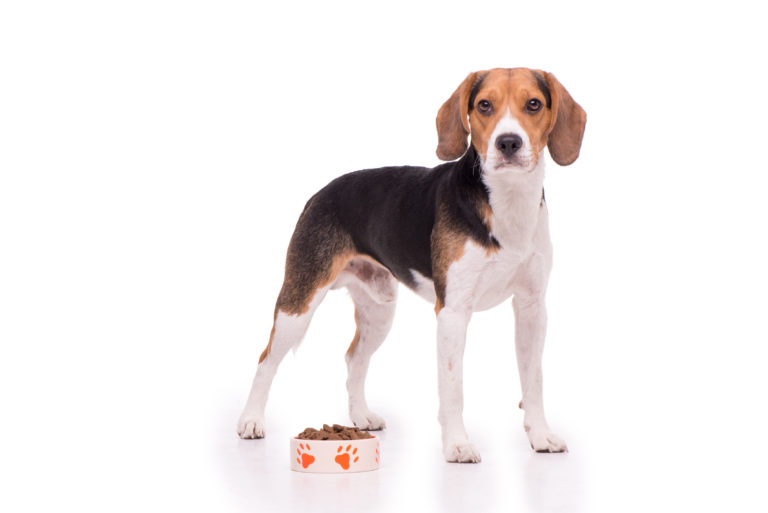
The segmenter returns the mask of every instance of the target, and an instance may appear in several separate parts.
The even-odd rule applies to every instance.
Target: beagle
[[[515,342],[521,385],[524,428],[535,452],[567,451],[565,442],[550,431],[543,410],[541,364],[546,325],[545,294],[552,261],[547,210],[543,191],[545,146],[556,164],[567,166],[578,158],[587,115],[552,74],[518,67],[470,73],[439,110],[437,117],[438,157],[448,162],[431,169],[410,166],[379,168],[348,173],[334,180],[308,200],[289,243],[283,286],[277,299],[270,339],[260,358],[252,388],[238,425],[240,438],[264,437],[264,411],[269,389],[278,366],[289,349],[299,344],[316,309],[329,290],[346,287],[354,301],[357,330],[347,352],[349,411],[352,422],[361,429],[378,430],[385,426],[384,420],[369,409],[363,392],[369,360],[391,329],[399,281],[435,306],[437,319],[439,410],[444,456],[448,462],[480,462],[480,453],[469,440],[463,422],[462,364],[467,327],[473,312],[489,309],[512,297],[515,319]]]

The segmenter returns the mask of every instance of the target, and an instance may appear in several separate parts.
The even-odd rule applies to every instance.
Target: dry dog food
[[[356,427],[348,427],[335,424],[331,426],[324,424],[322,429],[318,430],[310,427],[306,429],[295,438],[305,440],[356,440],[373,438],[368,431],[362,431]]]

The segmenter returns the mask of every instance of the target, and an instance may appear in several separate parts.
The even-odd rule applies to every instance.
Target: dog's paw
[[[528,436],[532,449],[537,452],[552,453],[568,452],[567,446],[564,440],[548,430],[528,430]]]
[[[256,439],[263,438],[265,435],[264,423],[263,418],[244,414],[239,420],[237,430],[238,436],[243,439]]]
[[[354,425],[362,430],[381,430],[385,428],[386,424],[383,418],[368,410],[350,411],[350,417]]]
[[[468,442],[461,443],[448,443],[444,445],[444,455],[447,462],[472,463],[477,463],[481,461],[481,457],[478,449],[472,444]]]

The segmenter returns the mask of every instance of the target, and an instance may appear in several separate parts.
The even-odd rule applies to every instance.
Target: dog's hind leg
[[[261,438],[265,435],[264,412],[270,387],[278,366],[289,350],[300,343],[308,327],[315,310],[353,256],[348,237],[320,212],[313,209],[310,202],[299,220],[289,246],[286,263],[285,278],[275,309],[275,319],[269,343],[261,356],[248,399],[237,426],[238,435],[242,438]]]
[[[385,425],[384,419],[369,410],[365,396],[365,381],[371,356],[383,342],[391,327],[395,311],[397,291],[397,282],[387,269],[364,258],[358,258],[350,261],[342,276],[355,305],[355,317],[357,328],[355,335],[346,355],[348,371],[347,385],[349,400],[349,414],[354,425],[362,429],[373,430],[383,429]]]
[[[275,318],[269,342],[261,356],[246,405],[239,420],[237,431],[241,438],[247,439],[264,437],[265,432],[264,423],[264,412],[271,384],[279,365],[289,350],[300,343],[310,323],[314,311],[324,297],[329,287],[318,290],[310,303],[306,312],[295,315],[276,309]]]

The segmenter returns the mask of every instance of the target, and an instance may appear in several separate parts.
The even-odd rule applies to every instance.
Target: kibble
[[[373,436],[367,431],[362,431],[356,427],[349,427],[336,424],[332,426],[324,424],[321,430],[308,427],[295,438],[306,440],[356,440],[372,438]]]

